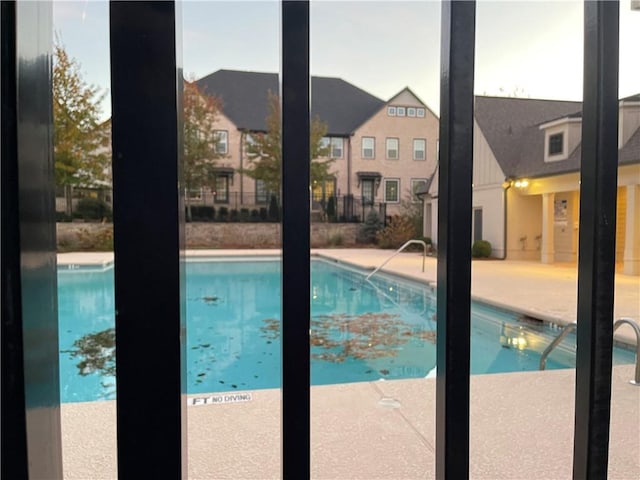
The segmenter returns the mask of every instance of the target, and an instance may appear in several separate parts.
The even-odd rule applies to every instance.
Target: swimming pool
[[[363,272],[345,265],[315,258],[312,262],[311,291],[311,328],[312,384],[316,385],[389,379],[419,378],[434,374],[436,359],[435,292],[429,286],[384,274],[377,274],[367,282]],[[189,259],[186,270],[187,350],[187,387],[190,394],[280,387],[281,351],[280,335],[281,305],[280,262],[272,258],[232,259]],[[62,402],[73,402],[115,398],[113,343],[114,311],[113,268],[61,268],[58,273],[60,368]],[[540,354],[558,332],[548,325],[523,319],[517,314],[475,302],[472,306],[471,374],[537,370]],[[547,369],[572,367],[575,362],[575,340],[569,339],[556,349],[547,362]],[[614,363],[631,363],[635,359],[631,351],[615,349]]]

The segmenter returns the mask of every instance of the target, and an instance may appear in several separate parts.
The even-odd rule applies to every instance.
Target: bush
[[[68,215],[64,212],[56,212],[56,222],[71,222],[73,217]]]
[[[84,228],[79,231],[77,235],[80,249],[86,251],[113,251],[113,228],[109,227],[93,232]]]
[[[265,207],[261,207],[259,211],[259,220],[262,221],[267,221],[268,217],[268,212],[266,208]]]
[[[260,219],[259,211],[256,209],[252,209],[250,215],[250,221],[253,222],[258,222]]]
[[[227,207],[220,207],[218,211],[218,220],[221,222],[226,222],[228,218],[229,212]]]
[[[92,198],[84,198],[79,200],[74,215],[85,220],[101,220],[105,219],[109,222],[112,218],[112,214],[111,209],[108,204],[101,200]]]
[[[382,220],[380,219],[379,215],[375,210],[371,209],[368,213],[366,217],[365,221],[360,227],[358,233],[358,241],[365,243],[374,243],[376,240],[376,236],[377,234],[383,226]]]
[[[483,240],[478,240],[473,243],[472,248],[472,258],[486,258],[490,257],[492,251],[492,247],[489,241]]]
[[[203,206],[199,205],[197,206],[191,206],[191,221],[214,221],[215,210],[212,206]]]
[[[328,242],[329,246],[342,246],[344,243],[344,236],[340,233],[334,233],[329,237]]]
[[[269,220],[273,222],[277,222],[280,221],[280,211],[276,196],[272,195],[270,199],[269,207],[268,212],[268,216]]]
[[[239,219],[239,214],[237,209],[232,209],[230,212],[230,221],[233,222],[237,222]]]
[[[328,201],[327,204],[326,211],[327,217],[330,222],[335,222],[336,220],[336,206],[335,197],[331,196]]]
[[[417,238],[416,237],[415,225],[411,218],[407,216],[393,215],[390,221],[386,227],[378,233],[376,237],[378,245],[382,248],[393,248],[397,249],[409,240]]]
[[[241,208],[240,210],[239,217],[239,221],[242,222],[249,222],[250,218],[249,208]]]

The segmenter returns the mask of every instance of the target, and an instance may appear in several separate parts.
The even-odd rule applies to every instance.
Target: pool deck
[[[435,478],[435,379],[381,381],[312,387],[312,479],[404,479]],[[480,375],[471,377],[470,452],[470,476],[475,479],[571,479],[573,438],[575,369],[540,372]],[[189,479],[269,479],[281,477],[280,458],[281,395],[279,390],[251,391],[251,401],[188,406],[188,427]],[[472,262],[472,294],[476,299],[518,310],[533,316],[561,323],[574,322],[576,315],[576,268],[572,266],[490,260]],[[63,447],[65,479],[116,479],[115,432],[115,401],[62,404]],[[629,384],[635,370],[631,364],[613,369],[609,475],[611,479],[640,479],[640,387]],[[640,277],[617,275],[614,318],[626,316],[640,321]],[[392,260],[385,269],[394,273],[434,283],[436,279],[435,258],[427,258],[425,272],[421,271],[421,254],[404,252]],[[330,249],[312,250],[314,254],[373,269],[393,253],[377,250]],[[59,255],[59,264],[99,264],[112,261],[113,255],[108,253],[68,253]],[[276,255],[278,250],[204,251],[190,251],[187,255]],[[617,332],[623,341],[634,341],[630,328],[623,326]]]

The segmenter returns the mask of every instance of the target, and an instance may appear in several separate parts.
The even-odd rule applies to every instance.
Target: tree
[[[56,39],[54,46],[53,67],[53,107],[54,129],[54,156],[56,185],[65,189],[66,213],[71,216],[72,186],[95,186],[109,179],[109,163],[111,158],[109,140],[110,122],[100,122],[101,104],[106,94],[97,87],[87,84],[82,78],[79,63],[68,55],[60,41]]]
[[[267,133],[252,134],[246,144],[247,154],[251,166],[242,171],[252,178],[263,180],[268,191],[274,193],[279,193],[281,188],[282,151],[281,146],[281,113],[279,97],[270,91],[268,95],[269,114],[266,119]],[[330,177],[330,167],[334,159],[318,160],[329,155],[329,146],[323,145],[322,140],[327,131],[327,125],[317,117],[312,120],[310,127],[310,159],[311,163],[310,170],[310,181],[322,181]]]
[[[204,94],[194,81],[185,81],[183,95],[183,119],[184,137],[183,142],[184,146],[183,153],[184,185],[187,192],[208,185],[213,179],[212,171],[216,160],[226,155],[220,151],[221,139],[215,128],[215,124],[220,107],[220,103],[217,97]],[[191,221],[191,209],[188,192],[185,199],[187,210],[187,218]]]

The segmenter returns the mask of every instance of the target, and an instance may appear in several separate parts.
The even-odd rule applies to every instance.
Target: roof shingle
[[[227,70],[220,70],[198,80],[197,84],[207,93],[221,98],[223,111],[239,129],[253,131],[266,131],[265,119],[268,115],[268,91],[278,94],[279,90],[278,74]],[[311,87],[312,117],[318,116],[328,127],[327,135],[346,136],[352,133],[356,128],[384,105],[384,101],[339,78],[321,77],[311,77]]]

